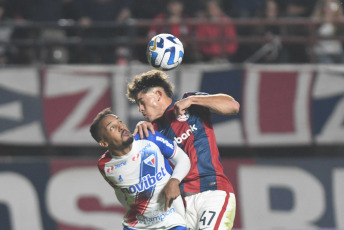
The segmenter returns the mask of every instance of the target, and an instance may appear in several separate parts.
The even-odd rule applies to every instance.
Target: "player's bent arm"
[[[179,147],[177,145],[176,151],[172,158],[169,159],[175,167],[174,168],[171,178],[177,179],[179,182],[180,183],[188,173],[191,167],[190,159],[189,158],[185,152]]]
[[[179,107],[177,109],[177,113],[182,114],[184,113],[185,109],[186,109],[192,105],[198,105],[206,107],[213,113],[223,115],[230,115],[239,113],[240,105],[232,96],[225,94],[213,94],[211,95],[193,95],[186,98],[176,103],[175,107]]]
[[[161,194],[165,196],[166,200],[165,201],[165,211],[170,207],[174,199],[176,199],[180,194],[179,184],[188,173],[190,169],[191,165],[189,158],[184,151],[177,146],[175,154],[169,159],[175,166],[171,177],[169,181],[164,188]]]

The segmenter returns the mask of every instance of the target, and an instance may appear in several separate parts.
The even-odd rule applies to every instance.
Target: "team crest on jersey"
[[[180,115],[177,116],[177,120],[181,122],[187,121],[190,116],[189,113],[185,112],[184,114]]]
[[[155,167],[155,158],[154,154],[151,154],[151,155],[147,157],[144,161],[144,163],[152,167]]]

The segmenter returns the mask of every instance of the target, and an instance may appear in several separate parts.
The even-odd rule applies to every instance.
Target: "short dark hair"
[[[171,98],[173,97],[173,84],[166,79],[168,79],[168,75],[164,72],[159,70],[153,70],[146,72],[139,75],[136,75],[132,81],[132,82],[127,85],[127,92],[126,96],[130,101],[135,102],[137,98],[137,96],[140,92],[147,93],[151,88],[158,87],[162,87],[164,90],[167,96]]]
[[[90,132],[93,138],[98,142],[100,142],[101,138],[100,134],[99,133],[100,128],[99,125],[102,119],[108,115],[114,115],[113,110],[112,112],[111,108],[106,108],[97,114],[97,115],[94,119],[90,127]]]

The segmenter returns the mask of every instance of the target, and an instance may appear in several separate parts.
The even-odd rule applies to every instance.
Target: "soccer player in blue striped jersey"
[[[134,134],[139,133],[141,137],[149,135],[148,130],[152,131],[157,130],[180,146],[189,156],[191,163],[191,168],[189,173],[180,184],[181,191],[186,201],[186,206],[187,226],[191,229],[230,229],[233,227],[236,205],[234,190],[228,178],[224,173],[223,166],[221,162],[219,153],[211,120],[211,113],[225,115],[238,114],[240,105],[234,98],[226,94],[217,94],[211,95],[199,92],[186,93],[182,99],[178,101],[173,98],[173,85],[168,81],[168,77],[165,72],[157,70],[152,70],[136,76],[127,87],[127,96],[129,100],[135,102],[138,106],[139,110],[149,122],[140,122],[135,129]]]
[[[101,174],[108,183],[114,188],[116,196],[127,211],[124,217],[123,224],[123,230],[129,230],[165,229],[174,230],[186,230],[185,209],[178,185],[187,174],[190,168],[190,162],[185,152],[170,140],[166,139],[160,132],[151,133],[148,138],[140,139],[139,135],[133,136],[129,131],[125,124],[108,108],[100,112],[94,120],[90,128],[91,135],[101,146],[108,149],[100,158],[98,162],[98,167]],[[173,171],[170,162],[175,166]]]

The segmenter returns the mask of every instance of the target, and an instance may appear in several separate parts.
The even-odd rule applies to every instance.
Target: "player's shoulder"
[[[149,132],[149,136],[147,137],[143,136],[145,137],[142,139],[141,139],[139,134],[137,133],[134,137],[135,140],[137,141],[142,140],[146,140],[154,142],[156,142],[158,138],[156,137],[163,137],[163,136],[159,131],[155,131],[155,133],[154,135],[151,131],[147,131]]]
[[[204,92],[186,92],[183,96],[183,98],[186,98],[190,96],[197,95],[210,95],[208,93]]]
[[[99,167],[103,166],[112,159],[111,158],[109,151],[106,151],[98,160],[98,165]]]

